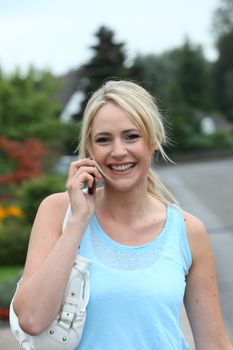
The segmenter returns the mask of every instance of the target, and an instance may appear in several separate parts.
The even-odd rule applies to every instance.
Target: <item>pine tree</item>
[[[218,104],[220,110],[229,120],[233,121],[233,53],[233,0],[222,0],[222,1],[219,7],[215,12],[213,19],[213,26],[215,34],[216,40],[216,45],[218,52],[218,57],[215,63],[214,67],[215,73],[216,95],[216,100]]]
[[[124,48],[124,43],[119,43],[115,42],[114,36],[114,32],[105,26],[101,26],[95,34],[98,43],[90,48],[94,51],[94,54],[90,61],[81,68],[81,74],[83,85],[84,99],[81,106],[81,113],[76,117],[81,118],[84,109],[87,101],[91,94],[97,89],[106,81],[110,79],[121,79],[129,76],[128,70],[125,66],[125,62],[126,56]]]

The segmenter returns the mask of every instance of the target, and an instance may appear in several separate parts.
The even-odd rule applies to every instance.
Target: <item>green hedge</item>
[[[0,283],[9,277],[14,276],[22,272],[22,266],[12,266],[2,267],[1,265],[0,270]]]
[[[230,132],[222,131],[218,131],[208,135],[202,134],[197,134],[190,138],[190,150],[216,150],[233,149],[233,136]]]
[[[26,256],[30,232],[30,226],[23,219],[19,218],[7,218],[4,222],[0,224],[0,266],[7,266],[24,265]]]
[[[22,274],[22,271],[21,271],[19,272],[18,272],[13,275],[6,277],[2,280],[0,282],[0,307],[3,308],[8,308],[13,297],[16,289],[17,283],[19,280]]]
[[[49,195],[58,192],[63,192],[65,189],[66,177],[59,175],[47,175],[40,178],[27,181],[22,184],[20,188],[16,193],[16,198],[19,203],[20,207],[24,211],[27,221],[31,224],[33,223],[37,210],[42,200]]]
[[[25,216],[24,218],[10,217],[5,218],[0,224],[0,266],[5,266],[24,265],[26,256],[31,227],[39,205],[44,198],[49,195],[56,192],[60,192],[65,190],[65,177],[58,175],[48,175],[37,179],[35,179],[24,182],[16,192],[16,201],[18,205],[23,211]]]

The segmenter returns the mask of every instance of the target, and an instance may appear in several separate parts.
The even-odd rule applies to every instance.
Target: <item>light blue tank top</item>
[[[160,235],[150,242],[140,246],[126,246],[113,241],[102,229],[95,215],[91,219],[82,240],[79,253],[92,261],[90,269],[91,297],[87,308],[87,317],[82,338],[77,350],[185,350],[189,348],[180,329],[180,314],[186,283],[186,276],[191,265],[191,253],[187,239],[183,216],[181,211],[172,205],[167,205],[167,219],[164,227]]]

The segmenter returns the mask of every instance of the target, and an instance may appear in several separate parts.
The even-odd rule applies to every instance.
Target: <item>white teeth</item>
[[[135,165],[133,164],[126,164],[128,165],[114,166],[112,164],[111,168],[114,170],[119,171],[125,171],[129,169]]]

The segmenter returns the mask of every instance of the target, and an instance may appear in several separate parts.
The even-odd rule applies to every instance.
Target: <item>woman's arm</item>
[[[195,217],[185,212],[185,219],[189,241],[191,249],[193,262],[187,278],[187,285],[185,295],[185,306],[193,334],[196,347],[196,350],[232,350],[233,348],[227,336],[221,312],[216,277],[215,266],[212,251],[206,230],[201,221]]]
[[[68,206],[68,201],[64,199],[64,194],[56,194],[45,199],[40,206],[32,229],[25,269],[22,281],[20,287],[17,292],[13,303],[15,312],[18,315],[20,327],[27,333],[34,335],[39,334],[57,315],[63,298],[64,292],[69,276],[85,226],[81,222],[72,217],[68,220],[66,230],[62,233],[62,224],[66,210]]]
[[[18,317],[20,326],[25,332],[31,335],[36,335],[40,333],[54,320],[58,313],[62,302],[65,290],[80,241],[95,207],[95,194],[91,195],[83,192],[83,188],[86,182],[90,187],[94,179],[93,174],[97,179],[99,175],[93,161],[87,159],[83,159],[71,164],[67,182],[67,187],[68,193],[55,194],[48,197],[42,202],[38,210],[32,229],[26,263],[22,281],[16,295],[13,303],[14,309]],[[71,215],[68,220],[65,230],[62,233],[62,226],[65,214],[69,204],[71,205]]]

